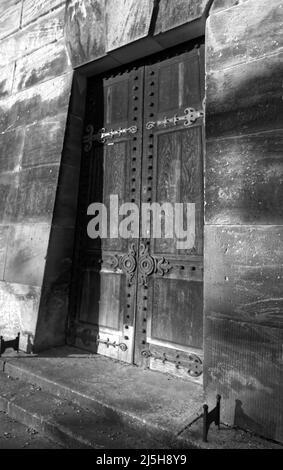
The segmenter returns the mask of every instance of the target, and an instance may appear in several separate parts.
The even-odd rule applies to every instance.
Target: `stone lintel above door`
[[[74,68],[89,64],[95,60],[94,68],[89,71],[86,67],[86,73],[99,73],[148,55],[158,52],[181,43],[204,35],[205,20],[212,0],[178,0],[173,2],[168,0],[144,0],[140,2],[133,0],[70,0],[66,2],[65,25],[65,32],[66,42],[72,64]]]

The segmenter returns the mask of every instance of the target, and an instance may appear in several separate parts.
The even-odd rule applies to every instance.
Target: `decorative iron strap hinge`
[[[128,348],[126,344],[124,343],[111,342],[109,338],[105,339],[101,339],[99,335],[95,334],[91,329],[86,328],[79,332],[77,330],[74,334],[75,338],[80,339],[85,346],[89,346],[92,344],[97,345],[100,343],[104,344],[109,348],[110,346],[115,348],[119,348],[121,351],[125,352]],[[71,326],[75,327],[75,323]]]
[[[179,116],[175,114],[174,116],[170,118],[164,117],[164,120],[150,121],[146,123],[146,129],[150,130],[151,129],[157,127],[162,127],[166,128],[168,125],[172,125],[172,123],[175,127],[180,121],[185,125],[183,126],[188,127],[194,123],[197,119],[203,117],[204,115],[204,111],[202,110],[196,110],[193,108],[189,107],[184,110],[184,115]]]
[[[128,348],[126,344],[124,343],[117,343],[116,341],[112,342],[111,342],[108,337],[107,340],[103,340],[98,337],[97,336],[96,342],[97,344],[101,343],[106,345],[106,346],[108,349],[110,345],[111,346],[115,348],[119,348],[121,351],[125,352]]]
[[[164,364],[168,362],[174,364],[176,369],[182,369],[186,370],[189,375],[195,377],[199,377],[203,372],[203,367],[202,360],[194,353],[189,353],[188,357],[188,361],[186,361],[186,364],[182,364],[177,354],[176,356],[176,360],[168,359],[165,353],[161,356],[148,350],[142,350],[141,355],[145,358],[149,358],[151,357],[156,360],[160,360]]]
[[[86,133],[83,137],[84,149],[87,152],[91,150],[93,141],[96,141],[100,143],[104,143],[108,139],[112,139],[115,137],[120,137],[129,134],[135,134],[138,130],[137,126],[134,125],[127,128],[120,128],[116,130],[112,129],[108,131],[104,128],[100,129],[98,133],[94,133],[94,129],[93,125],[89,124],[86,128]]]

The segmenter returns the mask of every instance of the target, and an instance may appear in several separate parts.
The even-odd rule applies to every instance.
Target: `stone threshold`
[[[203,391],[200,385],[154,371],[146,370],[71,347],[62,347],[49,350],[39,355],[7,353],[0,358],[0,410],[7,412],[9,416],[30,427],[35,429],[64,448],[131,449],[176,449],[263,449],[267,448],[282,449],[280,444],[265,440],[248,432],[226,426],[222,422],[220,431],[213,424],[209,430],[208,443],[202,443],[202,419]]]
[[[39,405],[38,416],[45,413],[45,417],[38,418],[40,422],[48,420],[47,433],[50,438],[50,426],[55,431],[54,415],[47,410],[41,411],[40,401],[52,404],[52,398],[57,398],[63,401],[59,408],[69,403],[79,407],[80,422],[90,416],[93,418],[92,428],[106,427],[110,433],[114,431],[119,434],[119,447],[124,433],[126,437],[126,445],[134,446],[134,440],[143,448],[187,448],[195,447],[188,437],[183,437],[182,432],[202,414],[203,392],[200,385],[157,372],[143,369],[71,347],[61,347],[49,350],[39,355],[15,354],[0,357],[0,366],[6,376],[18,380],[10,400],[2,398],[2,408],[6,411],[10,406],[10,413],[16,419],[24,414],[26,420],[29,413],[23,411],[27,405],[30,394],[26,389],[26,398],[22,401],[20,392],[15,399],[13,393],[29,384],[37,387],[33,393],[38,392],[31,400],[31,404],[37,400]],[[83,445],[96,446],[95,434],[90,440],[86,436],[81,440]],[[133,438],[129,444],[129,432]],[[99,426],[94,418],[99,418]],[[70,419],[71,411],[67,412]],[[29,425],[33,424],[25,421]]]

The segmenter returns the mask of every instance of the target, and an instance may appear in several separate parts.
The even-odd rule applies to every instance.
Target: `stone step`
[[[129,429],[130,434],[135,433],[137,438],[142,435],[149,445],[164,448],[187,448],[198,447],[198,445],[193,445],[189,435],[184,438],[181,431],[202,412],[202,392],[201,387],[152,371],[143,371],[136,367],[114,362],[108,358],[86,355],[77,350],[69,348],[59,348],[45,356],[30,356],[4,357],[0,358],[0,367],[10,376],[40,387],[42,391],[68,401],[101,417],[109,423],[119,423],[118,428]],[[201,432],[199,444],[201,445]]]
[[[79,406],[73,402],[59,397],[42,390],[41,387],[10,376],[0,371],[0,410],[5,412],[12,418],[25,425],[43,434],[48,438],[66,448],[90,448],[101,449],[142,448],[160,448],[160,441],[145,438],[141,429],[138,431],[120,420],[111,410],[107,414],[104,407],[96,408],[95,412]]]
[[[44,357],[25,356],[12,358],[0,357],[0,410],[7,412],[10,417],[37,431],[63,448],[126,449],[191,449],[195,448],[222,449],[248,449],[283,448],[280,444],[268,442],[247,432],[221,425],[220,431],[212,424],[209,434],[209,443],[202,443],[202,419],[197,419],[192,422],[192,408],[197,415],[197,390],[178,381],[172,384],[170,379],[158,374],[146,373],[100,358],[73,357],[73,351],[60,349],[60,354],[55,357],[50,353]],[[192,424],[184,427],[185,422]],[[97,358],[95,369],[93,364]],[[126,376],[128,381],[124,384]],[[67,359],[64,353],[68,353]]]

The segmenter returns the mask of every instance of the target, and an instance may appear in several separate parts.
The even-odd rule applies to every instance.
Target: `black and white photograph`
[[[15,450],[90,450],[92,464],[118,467],[195,466],[203,454],[212,465],[227,454],[227,463],[242,455],[265,455],[257,451],[283,450],[283,0],[0,0],[0,458]]]

